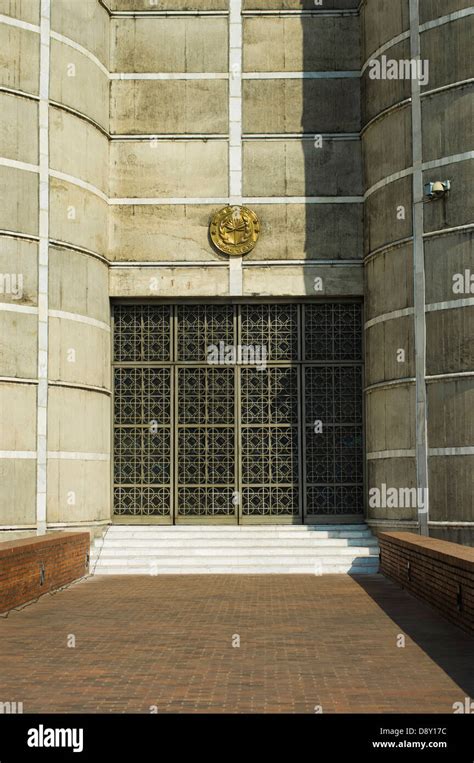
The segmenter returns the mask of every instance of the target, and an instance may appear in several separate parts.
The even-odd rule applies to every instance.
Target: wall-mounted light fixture
[[[432,182],[425,184],[424,189],[424,194],[427,199],[431,201],[442,198],[449,192],[451,187],[451,183],[448,179],[444,181],[438,181]]]

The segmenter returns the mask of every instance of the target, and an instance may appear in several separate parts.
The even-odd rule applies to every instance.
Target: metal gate
[[[114,469],[113,512],[115,522],[170,523],[298,523],[343,518],[363,513],[362,385],[362,315],[360,303],[312,303],[292,304],[115,304],[114,309]]]

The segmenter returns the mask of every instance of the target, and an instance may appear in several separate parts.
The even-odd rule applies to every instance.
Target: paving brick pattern
[[[160,712],[313,712],[320,705],[324,712],[452,712],[452,704],[474,694],[474,639],[381,575],[352,578],[348,576],[204,576],[92,577],[0,619],[0,701],[24,702],[24,712],[148,712],[154,704]],[[399,633],[406,635],[406,648],[396,647]],[[70,633],[76,637],[76,648],[66,646]],[[234,635],[240,636],[240,648],[232,645]]]

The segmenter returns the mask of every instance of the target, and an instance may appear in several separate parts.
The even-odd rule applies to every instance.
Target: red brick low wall
[[[58,532],[27,539],[0,543],[0,613],[5,612],[75,580],[88,573],[90,541],[89,533],[64,533]]]
[[[432,538],[428,538],[407,532],[387,532],[378,534],[381,554],[380,571],[398,583],[417,597],[424,600],[443,614],[448,619],[474,635],[474,548]]]

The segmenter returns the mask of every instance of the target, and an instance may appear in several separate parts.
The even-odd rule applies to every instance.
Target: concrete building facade
[[[236,511],[189,511],[192,521],[361,521],[365,517],[374,530],[398,527],[474,545],[474,276],[472,241],[472,149],[473,83],[469,54],[474,8],[464,0],[185,0],[0,0],[1,65],[0,170],[3,203],[0,210],[0,336],[0,531],[5,534],[84,526],[98,532],[113,521],[185,521],[178,508],[219,496]],[[217,375],[213,394],[202,346],[193,356],[193,333],[207,346],[211,340],[270,345],[269,367],[257,377],[267,381],[258,401],[249,391],[246,412],[260,406],[253,423],[240,406],[246,395],[245,369],[236,369],[235,388]],[[225,206],[251,209],[261,222],[258,242],[249,254],[228,256],[216,250],[209,236],[210,217]],[[429,77],[374,76],[374,63],[428,61]],[[319,422],[332,436],[331,445],[316,445],[320,410],[345,409],[341,419]],[[170,401],[161,421],[150,408],[131,415],[122,412],[152,399]],[[212,420],[224,385],[237,419]],[[423,186],[440,180],[452,183],[445,197],[428,202]],[[213,457],[219,469],[227,454],[232,477],[213,481],[207,461]],[[206,413],[206,421],[180,419],[184,399]],[[163,436],[155,452],[143,440],[151,420]],[[183,379],[205,368],[195,399]],[[151,493],[162,497],[167,510],[146,512]],[[404,499],[413,488],[430,491],[416,506]],[[254,480],[250,466],[270,454],[275,456]],[[400,498],[387,501],[382,486],[397,490]],[[338,465],[319,467],[332,453]]]

